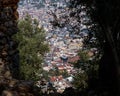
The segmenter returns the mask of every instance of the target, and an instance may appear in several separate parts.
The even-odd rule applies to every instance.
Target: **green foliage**
[[[98,63],[99,59],[98,61],[94,56],[89,56],[88,54],[89,50],[80,50],[78,54],[80,58],[77,63],[74,63],[74,67],[77,68],[78,68],[78,70],[76,74],[74,76],[74,80],[73,84],[77,89],[78,90],[82,92],[86,92],[84,91],[91,87],[91,85],[94,86],[91,84],[92,85],[88,84],[94,81],[94,83],[98,82],[96,81],[98,78],[98,71],[99,67]],[[92,59],[92,60],[90,59],[91,57]]]
[[[18,24],[19,32],[15,35],[15,39],[19,42],[19,44],[18,48],[20,52],[20,65],[21,63],[20,68],[21,78],[27,80],[36,80],[40,78],[38,74],[41,74],[42,70],[42,65],[44,57],[44,54],[49,51],[49,49],[48,45],[45,41],[45,32],[43,28],[39,28],[38,25],[39,24],[37,20],[35,19],[33,20],[29,15],[25,15],[27,16],[23,19],[21,20],[19,20]]]
[[[87,51],[80,50],[78,54],[80,58],[81,59],[76,62],[78,63],[74,63],[74,67],[78,69],[78,71],[74,76],[74,80],[73,84],[76,89],[77,87],[77,90],[81,91],[85,90],[88,86],[88,76],[87,72],[88,68],[88,63],[89,57],[87,53]]]
[[[65,78],[69,76],[67,71],[65,70],[64,70],[61,75],[63,75],[64,79]]]
[[[88,87],[88,82],[87,84],[88,78],[88,77],[87,73],[83,70],[79,70],[78,73],[75,74],[74,78],[74,82],[73,83],[74,87],[76,87],[79,91],[83,91],[84,90]]]
[[[83,70],[84,68],[84,66],[86,66],[88,63],[90,57],[88,55],[87,51],[83,51],[81,49],[78,53],[78,54],[80,58],[80,61],[79,59],[77,63],[74,63],[74,67],[77,68],[81,68],[81,66]],[[86,65],[85,65],[85,64],[86,64]]]

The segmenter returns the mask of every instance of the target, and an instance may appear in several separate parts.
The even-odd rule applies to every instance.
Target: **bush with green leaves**
[[[18,25],[19,31],[15,36],[15,38],[19,43],[18,50],[19,48],[20,56],[20,74],[21,72],[20,77],[21,79],[30,80],[36,80],[40,79],[40,75],[41,77],[43,73],[42,65],[44,60],[44,57],[45,53],[49,51],[49,47],[46,41],[45,36],[46,36],[45,31],[42,27],[39,27],[39,24],[37,20],[35,19],[33,19],[29,16],[31,15],[26,15],[26,17],[18,21]]]
[[[74,76],[73,86],[79,91],[84,93],[83,94],[87,93],[86,92],[86,90],[90,89],[91,90],[90,88],[93,88],[96,83],[97,83],[98,75],[98,71],[99,67],[98,60],[92,56],[92,57],[88,55],[89,50],[80,50],[78,54],[80,58],[81,59],[76,62],[78,63],[73,63],[75,68],[79,69],[78,70],[76,74]],[[93,58],[92,60],[89,58]]]

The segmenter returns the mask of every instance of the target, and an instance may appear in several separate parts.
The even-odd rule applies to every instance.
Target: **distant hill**
[[[28,4],[32,6],[33,7],[37,7],[38,9],[41,8],[45,7],[45,4],[49,2],[52,4],[56,2],[64,2],[64,0],[20,0],[19,5],[24,6],[28,5]]]
[[[45,1],[46,0],[20,0],[19,5],[24,6],[28,4],[32,4],[31,5],[39,8],[41,7],[44,7]]]

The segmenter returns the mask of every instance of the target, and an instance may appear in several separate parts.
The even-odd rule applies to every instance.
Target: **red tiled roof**
[[[68,58],[68,62],[71,62],[72,63],[77,61],[81,58],[79,56],[75,56],[75,57]]]
[[[57,80],[56,76],[54,76],[49,79],[53,82]]]
[[[63,78],[63,76],[61,74],[59,77],[58,75],[58,80],[62,80]]]
[[[63,76],[62,75],[58,76],[54,76],[49,79],[53,82],[57,80],[62,80],[63,78]]]
[[[60,59],[58,60],[54,61],[60,63],[64,62]]]

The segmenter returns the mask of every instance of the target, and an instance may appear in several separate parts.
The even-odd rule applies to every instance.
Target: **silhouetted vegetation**
[[[88,94],[91,89],[93,92],[92,96],[93,96],[93,94],[97,94],[99,96],[118,96],[120,87],[119,80],[119,68],[120,60],[119,62],[120,54],[120,43],[119,45],[120,39],[120,35],[119,37],[120,32],[119,29],[120,25],[119,20],[120,22],[120,9],[119,4],[120,6],[120,1],[118,0],[113,1],[111,0],[91,0],[93,1],[85,0],[79,0],[73,1],[75,0],[70,0],[69,3],[69,9],[68,14],[65,14],[64,19],[67,19],[62,24],[67,24],[65,25],[70,26],[69,29],[71,28],[70,32],[72,33],[79,34],[80,30],[80,28],[79,24],[81,24],[81,23],[80,19],[83,18],[79,16],[79,15],[82,10],[81,6],[85,6],[84,10],[87,12],[87,16],[91,18],[90,21],[92,21],[86,24],[88,25],[92,25],[92,27],[91,28],[87,28],[90,30],[88,34],[87,38],[84,39],[84,48],[85,50],[88,49],[95,47],[98,49],[96,56],[90,63],[89,61],[90,66],[92,66],[91,62],[94,62],[94,64],[99,64],[99,70],[98,80],[94,80],[93,78],[94,78],[95,72],[92,72],[92,69],[90,72],[90,76],[93,76],[92,78],[88,80],[89,91],[87,89],[86,94],[87,92]],[[54,22],[57,22],[58,21],[61,25],[62,20],[55,19],[56,21]],[[95,38],[95,39],[92,43],[91,40],[94,36]],[[73,23],[72,23],[75,19],[77,21]],[[81,63],[82,65],[82,61],[80,61],[79,64]],[[85,66],[84,64],[83,62],[83,66]],[[75,66],[78,67],[78,65]],[[91,81],[92,79],[93,79],[93,81]],[[56,26],[58,25],[53,25]],[[97,85],[99,86],[94,86]]]

